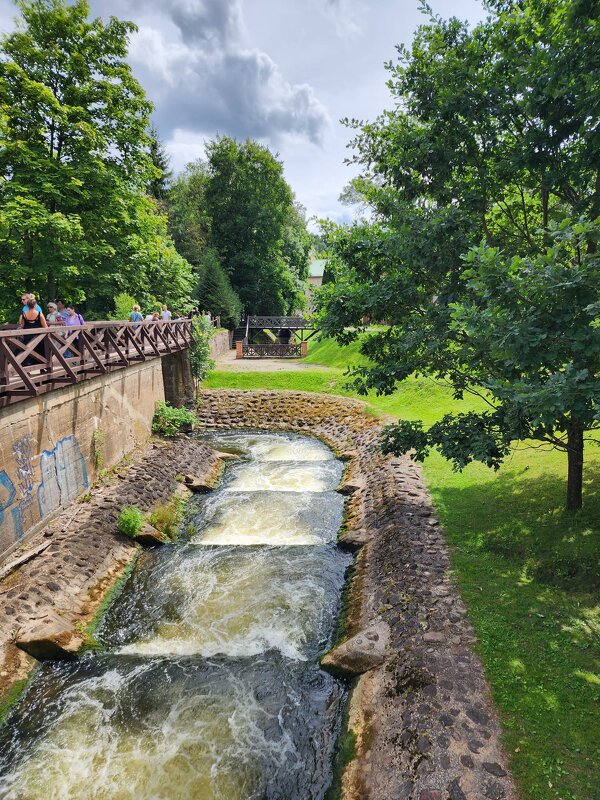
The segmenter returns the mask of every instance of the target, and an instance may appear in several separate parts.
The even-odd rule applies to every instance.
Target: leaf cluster
[[[185,408],[172,407],[164,401],[160,401],[156,403],[156,408],[152,423],[152,432],[168,438],[176,436],[181,430],[184,425],[190,425],[197,421],[196,417],[192,412]]]
[[[412,448],[419,458],[435,445],[460,468],[474,458],[497,469],[512,439],[530,437],[573,451],[564,434],[570,430],[589,431],[597,427],[600,380],[598,221],[600,210],[600,49],[600,7],[585,0],[489,1],[489,18],[472,29],[458,19],[443,20],[428,11],[409,48],[398,47],[398,60],[387,65],[393,106],[371,122],[345,121],[353,130],[353,161],[363,168],[354,188],[371,211],[371,222],[359,221],[350,226],[322,225],[331,253],[332,280],[323,287],[318,302],[321,330],[344,344],[358,336],[369,323],[385,323],[385,328],[361,337],[361,352],[371,361],[352,372],[357,391],[388,394],[408,375],[422,373],[450,383],[457,398],[472,392],[488,402],[489,412],[449,417],[428,431],[406,421],[389,430],[386,447],[396,453]]]

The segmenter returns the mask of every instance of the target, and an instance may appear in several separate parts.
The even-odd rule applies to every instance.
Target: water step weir
[[[229,465],[217,491],[193,497],[181,542],[144,553],[125,587],[108,612],[98,633],[103,649],[68,663],[44,663],[0,735],[0,796],[8,800],[43,798],[47,800],[160,800],[322,800],[331,781],[333,755],[346,693],[344,684],[319,668],[318,659],[332,644],[343,584],[350,557],[336,546],[337,534],[342,522],[344,498],[336,491],[343,468],[327,447],[315,439],[288,433],[221,432],[201,435],[215,448],[241,455]]]

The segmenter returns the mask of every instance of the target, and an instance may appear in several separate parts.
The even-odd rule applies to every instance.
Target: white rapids
[[[343,499],[335,490],[341,479],[342,465],[322,442],[305,436],[284,433],[220,432],[202,437],[218,449],[237,453],[240,459],[229,463],[218,490],[190,501],[186,541],[144,553],[123,590],[107,612],[98,635],[106,650],[64,664],[45,663],[0,734],[0,799],[5,800],[281,800],[323,800],[331,779],[333,754],[345,693],[342,683],[319,669],[318,658],[332,643],[345,571],[352,559],[335,546],[343,515]]]

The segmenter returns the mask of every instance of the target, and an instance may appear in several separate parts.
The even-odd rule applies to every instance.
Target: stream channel
[[[0,799],[5,800],[322,800],[331,781],[334,753],[345,697],[345,685],[319,668],[318,659],[332,644],[349,557],[335,546],[343,515],[343,498],[334,491],[341,478],[342,465],[321,441],[300,435],[259,432],[200,433],[202,440],[219,450],[237,453],[241,459],[230,462],[216,492],[192,498],[179,543],[144,552],[104,618],[97,636],[103,648],[70,662],[43,664],[0,733]]]

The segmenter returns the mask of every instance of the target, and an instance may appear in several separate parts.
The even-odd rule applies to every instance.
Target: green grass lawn
[[[476,463],[458,474],[438,453],[429,457],[423,468],[451,548],[455,572],[479,639],[479,649],[503,723],[506,747],[524,800],[600,800],[600,447],[589,447],[586,456],[584,509],[574,514],[563,511],[567,458],[561,453],[519,446],[497,474]],[[313,391],[357,396],[345,387],[344,366],[360,361],[357,343],[343,349],[330,341],[312,342],[307,362],[329,366],[330,370],[275,373],[213,372],[205,383],[206,387],[259,388]],[[448,388],[426,379],[409,379],[390,397],[366,397],[369,414],[420,419],[429,424],[454,409],[473,407],[479,400],[454,401]]]

